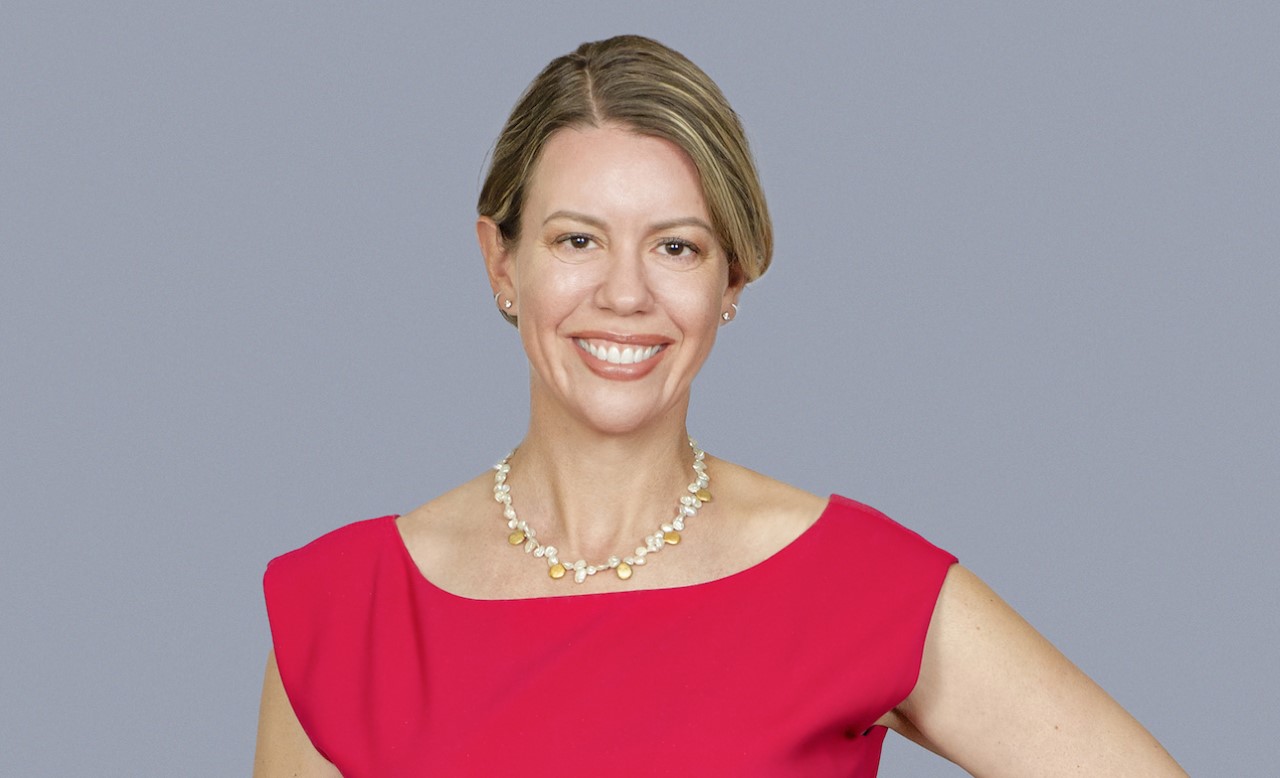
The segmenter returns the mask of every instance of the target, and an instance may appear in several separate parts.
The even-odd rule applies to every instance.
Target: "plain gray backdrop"
[[[819,493],[837,491],[873,504],[961,557],[1154,732],[1193,775],[1263,776],[1277,763],[1280,376],[1279,13],[1274,3],[876,4],[570,2],[439,4],[6,2],[0,9],[0,532],[0,771],[7,775],[228,776],[249,773],[261,676],[269,641],[259,581],[267,560],[345,522],[409,509],[488,467],[524,432],[528,373],[515,333],[496,314],[473,239],[474,203],[489,148],[513,102],[542,64],[582,42],[628,31],[651,35],[687,53],[718,81],[746,123],[777,224],[775,266],[746,296],[696,386],[690,429],[710,451]],[[891,735],[883,776],[953,776],[961,771]],[[542,744],[569,759],[570,744]]]

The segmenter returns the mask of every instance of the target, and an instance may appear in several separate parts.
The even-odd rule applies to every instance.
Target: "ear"
[[[496,222],[488,216],[480,216],[476,223],[477,237],[484,260],[492,291],[503,299],[515,302],[515,267],[514,258],[506,243]],[[514,307],[505,312],[514,315],[516,311]]]
[[[729,282],[723,296],[721,308],[723,311],[729,309],[731,305],[737,306],[741,295],[746,283],[745,277],[740,268],[736,265],[730,265],[729,270]]]

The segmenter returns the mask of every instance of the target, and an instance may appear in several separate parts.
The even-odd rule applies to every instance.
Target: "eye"
[[[576,250],[584,250],[591,247],[593,241],[590,236],[582,234],[573,234],[562,237],[557,241],[561,244]]]
[[[667,238],[662,240],[659,246],[660,250],[664,255],[675,258],[691,258],[697,255],[699,251],[695,245],[681,238]]]

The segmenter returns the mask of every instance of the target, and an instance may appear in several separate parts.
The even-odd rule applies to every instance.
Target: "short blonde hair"
[[[772,227],[759,178],[740,120],[715,83],[703,71],[680,53],[646,37],[626,35],[582,44],[574,52],[552,60],[532,82],[513,109],[495,145],[490,166],[478,199],[478,214],[495,220],[505,242],[518,241],[523,198],[531,173],[548,138],[559,129],[615,123],[644,135],[662,138],[679,146],[695,164],[717,237],[726,252],[732,280],[753,282],[767,270],[772,256]]]

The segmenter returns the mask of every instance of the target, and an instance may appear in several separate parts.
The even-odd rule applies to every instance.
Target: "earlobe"
[[[738,313],[740,297],[745,285],[740,274],[734,273],[734,268],[731,267],[731,273],[730,282],[723,299],[721,315],[722,325],[736,319]]]

